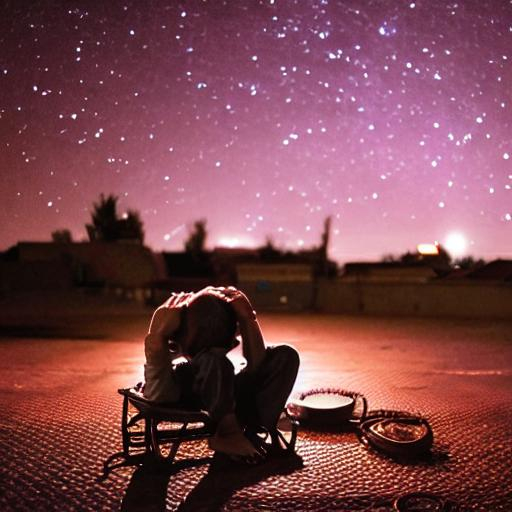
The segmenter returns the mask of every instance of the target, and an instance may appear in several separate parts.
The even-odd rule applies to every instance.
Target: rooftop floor
[[[312,315],[261,315],[261,323],[268,343],[288,342],[301,352],[302,364],[294,392],[321,386],[333,386],[364,393],[372,409],[393,409],[419,412],[428,417],[434,431],[433,459],[414,464],[399,463],[365,448],[351,432],[332,434],[300,430],[297,446],[298,459],[273,460],[256,467],[246,468],[211,465],[211,454],[204,441],[180,448],[180,461],[171,471],[127,468],[115,470],[106,481],[98,482],[104,459],[120,449],[121,398],[115,391],[141,380],[143,359],[141,332],[145,332],[142,320],[118,340],[0,338],[0,410],[0,474],[1,484],[0,505],[1,510],[195,510],[264,510],[295,511],[392,510],[392,500],[408,492],[427,491],[457,503],[461,510],[512,511],[512,323],[343,317]],[[199,457],[194,466],[186,462],[189,457]]]

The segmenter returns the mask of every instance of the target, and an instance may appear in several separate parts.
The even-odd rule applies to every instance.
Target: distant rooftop
[[[507,260],[497,259],[469,273],[467,277],[472,279],[501,281],[512,282],[512,260]]]

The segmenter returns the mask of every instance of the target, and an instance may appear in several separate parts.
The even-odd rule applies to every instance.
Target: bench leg
[[[129,440],[128,421],[128,399],[125,395],[123,399],[122,412],[122,422],[121,420],[122,436],[123,452],[126,458],[129,456],[129,444],[130,438]]]
[[[183,423],[175,439],[169,442],[169,451],[166,456],[162,451],[162,443],[160,439],[158,428],[158,421],[153,419],[150,420],[151,430],[151,449],[153,453],[160,461],[164,461],[169,464],[172,464],[177,453],[182,440],[185,436],[188,423]]]
[[[113,454],[106,459],[103,465],[103,473],[97,480],[102,481],[106,479],[112,470],[123,467],[140,465],[144,463],[150,453],[149,430],[147,426],[148,421],[139,414],[135,417],[129,419],[128,415],[129,409],[129,398],[125,396],[123,400],[121,424],[122,444],[122,451]],[[130,432],[130,428],[140,420],[144,421],[145,425],[144,442],[145,448],[144,452],[140,450],[143,447],[142,442],[133,442],[134,434]],[[133,447],[140,449],[138,453],[133,453]],[[132,447],[132,453],[129,452]]]

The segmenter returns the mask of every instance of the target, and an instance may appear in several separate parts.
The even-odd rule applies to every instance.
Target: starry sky
[[[413,250],[418,243],[440,241],[456,254],[487,258],[512,256],[512,2],[503,0],[417,0],[327,0],[47,1],[3,0],[0,23],[0,250],[23,240],[49,240],[53,229],[70,228],[75,240],[84,239],[92,205],[101,193],[118,195],[120,211],[138,209],[144,222],[147,244],[157,250],[180,250],[194,220],[207,218],[208,246],[259,246],[271,235],[276,245],[288,249],[307,248],[318,243],[325,217],[333,216],[330,256],[340,262],[380,259],[382,255]]]

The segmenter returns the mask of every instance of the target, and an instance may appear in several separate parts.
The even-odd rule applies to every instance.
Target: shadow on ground
[[[122,502],[121,511],[126,512],[146,511],[155,512],[162,512],[166,510],[166,502],[170,478],[185,469],[201,466],[210,463],[207,473],[203,477],[180,505],[178,512],[197,512],[206,511],[213,512],[221,509],[237,491],[258,483],[271,476],[280,475],[288,475],[303,467],[302,458],[294,454],[289,456],[280,458],[272,458],[261,464],[249,466],[231,462],[222,457],[218,457],[179,461],[168,468],[146,465],[137,469],[133,474]]]

